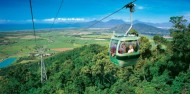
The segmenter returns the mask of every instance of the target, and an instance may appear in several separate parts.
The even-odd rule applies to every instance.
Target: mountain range
[[[134,24],[138,23],[142,23],[145,24],[159,28],[164,29],[170,29],[172,27],[172,23],[168,22],[159,23],[145,22],[137,20],[134,20],[133,22]]]
[[[164,35],[169,35],[170,34],[169,30],[159,28],[149,25],[142,23],[136,23],[133,25],[133,29],[136,29],[134,30],[139,31],[137,32],[141,34],[152,35],[157,35],[155,34]],[[130,24],[121,24],[123,25],[119,25],[110,29],[109,31],[113,32],[114,31],[117,33],[125,33],[128,29],[130,26]]]
[[[116,19],[112,19],[110,20],[105,22],[94,20],[95,21],[83,22],[68,22],[70,23],[63,22],[54,24],[53,28],[107,28],[111,31],[121,32],[125,32],[129,27],[130,26],[129,22],[126,22],[122,20]],[[168,32],[167,28],[172,26],[171,25],[170,23],[154,23],[144,22],[136,20],[134,21],[133,22],[133,29],[137,30],[139,33],[148,34],[169,34],[169,30]],[[0,31],[9,31],[26,30],[31,30],[32,28],[32,23],[9,23],[5,24],[0,24]],[[35,23],[35,28],[38,29],[49,29],[51,27],[51,23]],[[95,24],[96,23],[98,24]],[[163,28],[160,28],[161,27]]]
[[[100,22],[92,27],[101,27],[112,28],[119,25],[124,24],[131,24],[128,22],[126,22],[122,20],[118,19],[112,19],[106,22]],[[172,27],[172,23],[168,22],[158,23],[145,22],[137,20],[135,20],[134,19],[133,24],[140,24],[138,23],[143,24],[144,24],[152,26],[158,28],[164,29],[168,29]],[[88,24],[92,24],[97,22],[99,21],[96,20],[92,21],[86,23]]]

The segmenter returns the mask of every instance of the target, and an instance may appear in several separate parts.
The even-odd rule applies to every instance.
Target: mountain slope
[[[159,28],[166,29],[168,29],[172,27],[172,23],[168,22],[158,23],[147,22],[143,22],[138,20],[134,20],[133,22],[134,24],[138,23],[145,24]]]
[[[154,26],[147,25],[142,23],[137,23],[133,25],[133,29],[135,29],[137,31],[141,34],[156,35],[154,34],[167,35],[169,34],[169,31],[167,30],[162,29],[154,27]],[[128,29],[130,26],[129,24],[124,24],[120,25],[110,29],[111,32],[114,31],[117,33],[125,33]]]
[[[92,27],[89,28],[111,28],[121,24],[127,23],[122,20],[114,19],[111,20],[104,22],[100,21],[100,22],[96,20],[88,22],[76,23],[70,25],[74,26],[78,26],[81,27],[79,26],[83,27],[87,27],[93,25]],[[98,23],[94,25],[93,24],[95,23]]]

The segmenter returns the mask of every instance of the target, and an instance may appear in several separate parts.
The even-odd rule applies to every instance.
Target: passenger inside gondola
[[[131,45],[129,45],[129,48],[128,53],[130,53],[134,52],[133,46]]]
[[[125,42],[122,42],[118,51],[118,53],[122,54],[125,53],[126,53],[126,46]]]
[[[116,43],[113,43],[111,47],[111,52],[110,50],[112,58],[114,56],[115,56],[116,51],[116,47],[117,47]]]

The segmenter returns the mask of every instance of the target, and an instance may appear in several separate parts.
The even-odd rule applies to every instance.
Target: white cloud
[[[145,8],[142,6],[138,6],[137,9],[142,10]]]
[[[67,22],[71,23],[80,22],[84,22],[89,21],[83,18],[57,18],[55,21],[55,23],[59,23],[66,22],[67,24]],[[0,19],[0,24],[11,23],[16,23],[21,24],[26,23],[30,23],[33,21],[31,19],[25,20],[8,20]],[[34,22],[37,23],[52,23],[54,20],[54,18],[48,18],[46,19],[34,19]]]
[[[47,22],[51,22],[55,19],[53,18],[48,18],[50,19],[45,19],[41,21]]]
[[[31,18],[30,20],[22,20],[22,22],[32,22]],[[35,22],[39,21],[37,19],[33,19],[34,23]]]
[[[9,20],[0,19],[0,23],[7,23],[11,21]]]
[[[83,18],[58,18],[54,21],[57,23],[64,22],[83,22],[87,21]],[[54,20],[54,18],[51,18],[47,19],[43,19],[42,22],[53,22]]]
[[[140,10],[142,10],[146,7],[142,6],[135,4],[135,7]]]

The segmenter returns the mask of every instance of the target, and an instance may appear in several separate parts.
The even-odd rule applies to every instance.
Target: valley
[[[17,59],[25,57],[29,57],[33,59],[37,58],[35,56],[36,52],[35,45],[42,46],[46,49],[46,54],[49,55],[53,55],[57,53],[69,50],[80,47],[85,45],[94,44],[98,44],[104,46],[108,46],[109,44],[109,39],[111,38],[112,34],[113,33],[108,33],[104,32],[102,33],[103,30],[88,30],[84,31],[81,29],[65,29],[61,30],[58,30],[50,32],[46,31],[37,31],[36,42],[35,44],[35,37],[34,37],[32,32],[28,31],[12,32],[0,33],[1,38],[0,47],[0,60],[2,60],[11,57],[17,58]],[[27,60],[24,61],[27,62]]]

